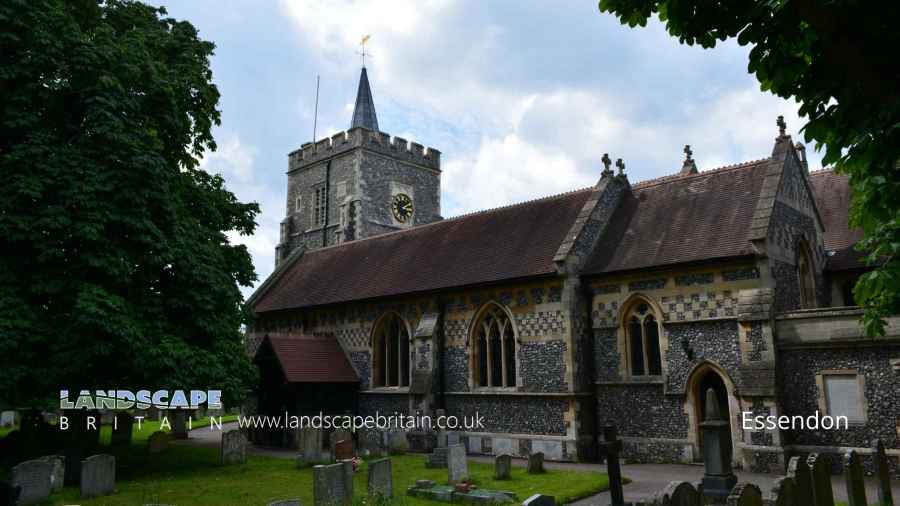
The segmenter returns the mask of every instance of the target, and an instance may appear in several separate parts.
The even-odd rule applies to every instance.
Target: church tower
[[[276,266],[298,248],[309,250],[360,239],[440,220],[440,152],[379,131],[376,112],[367,74],[365,66],[361,72],[356,100],[350,129],[328,138],[305,144],[288,155],[287,209],[285,218],[281,223],[280,240],[276,250]]]

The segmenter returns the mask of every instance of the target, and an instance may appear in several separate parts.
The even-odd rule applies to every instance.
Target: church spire
[[[351,128],[362,127],[375,131],[379,131],[377,117],[365,66],[361,72],[356,101],[353,114]]]

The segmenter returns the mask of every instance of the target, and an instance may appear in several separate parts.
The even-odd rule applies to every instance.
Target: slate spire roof
[[[351,128],[359,127],[363,127],[373,131],[379,131],[377,117],[370,87],[365,66],[363,67],[361,73],[352,121]]]

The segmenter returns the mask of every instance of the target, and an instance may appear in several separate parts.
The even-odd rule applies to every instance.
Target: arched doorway
[[[689,410],[691,438],[695,444],[693,455],[694,461],[700,462],[703,458],[703,435],[700,423],[705,420],[706,406],[706,392],[711,388],[715,394],[715,401],[718,405],[719,413],[729,422],[730,438],[734,443],[734,430],[732,413],[737,406],[734,395],[734,384],[723,370],[717,365],[709,362],[705,362],[695,367],[688,380],[687,402]]]

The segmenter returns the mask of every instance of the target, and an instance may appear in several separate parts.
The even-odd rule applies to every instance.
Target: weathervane
[[[361,44],[361,51],[357,53],[360,54],[362,58],[362,67],[365,68],[365,59],[367,55],[371,57],[371,54],[366,52],[366,45],[370,38],[370,35],[364,35],[361,39],[360,46]]]

